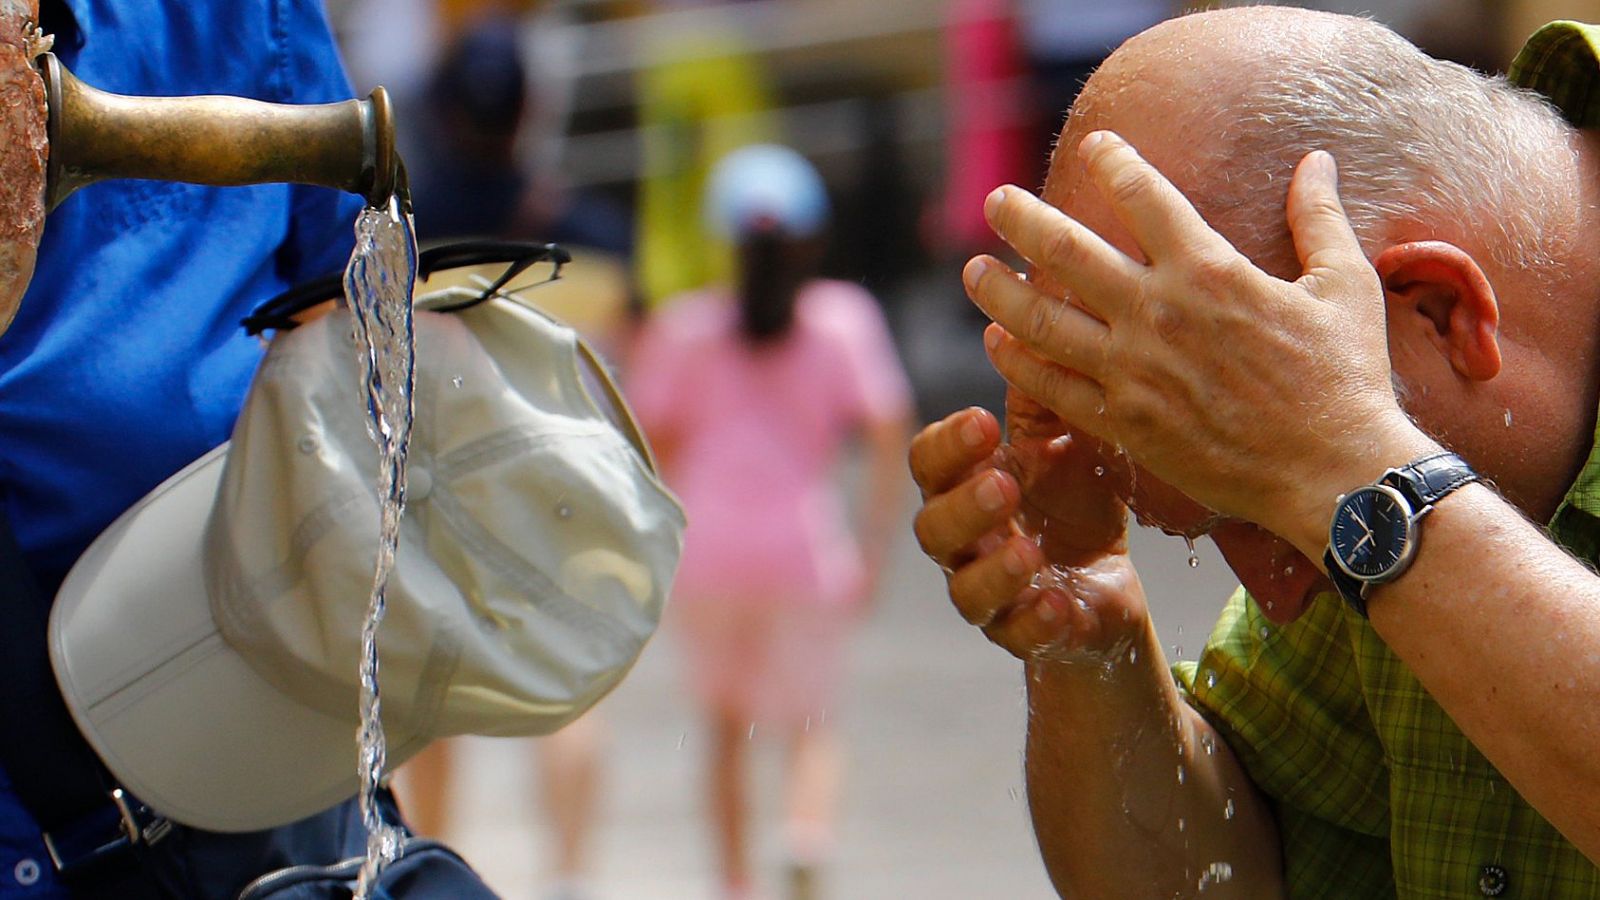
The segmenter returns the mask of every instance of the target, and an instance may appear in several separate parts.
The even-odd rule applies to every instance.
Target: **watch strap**
[[[1340,568],[1331,545],[1324,553],[1324,567],[1335,588],[1347,605],[1364,619],[1368,617],[1364,593],[1365,583],[1349,575]]]
[[[1381,481],[1399,490],[1411,504],[1415,515],[1461,486],[1479,480],[1479,476],[1461,456],[1447,451],[1423,458],[1387,473]]]

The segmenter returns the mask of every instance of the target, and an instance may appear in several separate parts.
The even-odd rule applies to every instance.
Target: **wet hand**
[[[1137,244],[1142,260],[1124,253],[1091,230],[1017,187],[1001,188],[985,204],[991,226],[1049,281],[1064,286],[1069,299],[1044,293],[991,256],[972,259],[964,275],[970,296],[996,322],[985,335],[992,362],[1009,383],[1035,398],[1075,427],[1125,449],[1137,464],[1213,509],[1260,523],[1319,555],[1335,496],[1349,487],[1351,447],[1371,446],[1397,431],[1420,435],[1401,413],[1390,386],[1382,288],[1342,212],[1333,160],[1325,153],[1310,153],[1299,166],[1289,192],[1288,217],[1304,275],[1290,283],[1263,273],[1208,226],[1180,192],[1117,136],[1097,131],[1078,148],[1088,175]]]
[[[1125,553],[1126,509],[1117,498],[1113,473],[1099,455],[1098,441],[1066,432],[1059,418],[1015,393],[1008,403],[1010,451],[1001,452],[1001,428],[993,415],[981,409],[967,409],[925,428],[913,441],[910,456],[912,472],[925,498],[914,525],[921,548],[945,570],[951,600],[965,620],[981,628],[990,640],[1022,660],[1102,658],[1119,650],[1148,619],[1142,591]]]

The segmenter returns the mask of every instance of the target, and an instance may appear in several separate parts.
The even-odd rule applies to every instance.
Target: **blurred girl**
[[[815,871],[832,844],[841,763],[830,706],[852,627],[859,620],[903,516],[904,456],[910,421],[910,394],[877,302],[858,285],[817,278],[829,203],[819,175],[801,156],[786,148],[761,144],[736,151],[717,163],[707,184],[710,225],[738,248],[739,281],[669,301],[642,333],[630,370],[631,401],[690,517],[685,550],[674,593],[674,610],[692,686],[710,716],[709,799],[726,898],[752,896],[746,821],[746,760],[753,733],[769,726],[788,739],[786,833],[792,896],[814,897]],[[854,434],[866,437],[868,456],[858,541],[851,533],[834,470],[842,446]]]

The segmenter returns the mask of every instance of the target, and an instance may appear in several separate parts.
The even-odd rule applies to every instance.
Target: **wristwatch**
[[[1376,483],[1359,487],[1339,498],[1329,532],[1329,544],[1324,560],[1327,573],[1344,600],[1363,618],[1367,617],[1366,600],[1370,587],[1397,579],[1409,566],[1420,541],[1420,522],[1436,502],[1462,486],[1480,478],[1460,456],[1445,451],[1386,472]]]

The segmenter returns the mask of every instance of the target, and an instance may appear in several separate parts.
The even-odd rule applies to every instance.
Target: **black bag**
[[[444,845],[431,840],[412,838],[405,842],[402,857],[381,872],[378,889],[372,895],[379,900],[402,900],[406,898],[459,898],[463,900],[494,896],[459,855]],[[353,896],[357,877],[364,860],[361,855],[326,866],[303,865],[279,870],[260,877],[245,887],[236,900],[345,900]]]

